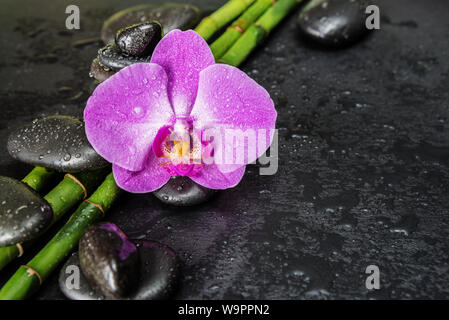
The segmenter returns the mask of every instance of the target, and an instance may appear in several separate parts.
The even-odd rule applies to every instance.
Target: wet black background
[[[185,299],[233,298],[237,299],[362,298],[449,298],[449,204],[448,193],[449,171],[449,91],[449,35],[448,4],[446,0],[374,1],[381,7],[381,30],[347,50],[323,51],[306,44],[298,38],[295,26],[296,13],[289,17],[241,68],[269,91],[277,106],[280,149],[279,171],[273,176],[259,176],[257,166],[249,166],[243,181],[234,189],[222,192],[210,202],[192,209],[173,208],[160,203],[153,195],[124,195],[109,213],[109,220],[114,221],[131,237],[159,240],[177,250],[184,262],[182,283],[175,297]],[[102,21],[116,10],[145,1],[26,1],[2,0],[0,18],[0,173],[21,179],[31,168],[11,159],[6,150],[6,139],[10,130],[33,118],[57,114],[81,115],[93,81],[88,76],[90,63],[100,45],[72,46],[78,40],[99,36]],[[81,9],[81,30],[65,31],[65,6],[76,3]],[[365,268],[372,263],[380,267],[382,289],[372,292],[365,288]],[[56,272],[35,297],[39,299],[61,299]],[[214,9],[225,1],[188,1],[205,9]],[[17,268],[17,264],[1,272],[0,284]]]

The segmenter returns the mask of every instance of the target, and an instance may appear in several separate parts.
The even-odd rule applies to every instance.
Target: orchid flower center
[[[167,158],[169,160],[160,164],[164,169],[168,170],[171,175],[192,175],[198,172],[202,167],[202,146],[200,134],[194,130],[191,124],[186,118],[178,118],[173,126],[164,129],[163,136],[160,145],[155,147],[157,147],[156,156]]]

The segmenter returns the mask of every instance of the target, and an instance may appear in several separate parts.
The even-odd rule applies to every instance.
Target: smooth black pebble
[[[116,71],[109,68],[103,66],[100,62],[98,57],[93,60],[91,64],[90,73],[91,77],[95,78],[97,81],[102,82],[106,80],[114,74],[116,73]]]
[[[139,56],[146,56],[150,55],[153,51],[155,47],[162,37],[162,29],[161,25],[157,22],[146,22],[137,24],[126,27],[118,31],[117,33],[115,42],[122,52],[126,53],[130,55]]]
[[[297,20],[298,29],[302,35],[326,47],[343,47],[353,43],[369,32],[365,24],[366,17],[365,10],[368,4],[365,0],[313,0],[305,6],[300,13]]]
[[[79,119],[68,116],[52,116],[36,120],[15,130],[10,134],[7,145],[8,151],[13,158],[32,165],[44,167],[58,171],[65,172],[77,172],[102,168],[108,166],[108,162],[98,155],[89,143],[85,134],[84,123]]]
[[[138,249],[140,260],[139,280],[137,289],[126,298],[132,300],[158,300],[168,298],[175,290],[177,286],[180,273],[180,261],[175,252],[170,248],[160,243],[154,241],[136,240],[134,242]],[[79,289],[74,286],[73,271],[80,268],[78,253],[74,253],[68,260],[60,271],[59,280],[59,285],[61,290],[66,297],[73,300],[97,300],[110,299],[92,288],[87,280],[80,271]]]
[[[118,46],[114,43],[110,43],[98,51],[98,55],[99,61],[103,66],[115,70],[119,70],[133,64],[138,63],[142,63],[150,61],[151,56],[143,57],[132,56],[128,56],[123,54]]]
[[[162,26],[164,32],[167,33],[175,29],[187,30],[194,27],[199,21],[201,17],[201,12],[197,7],[187,4],[168,3],[170,4],[145,4],[131,7],[115,13],[104,22],[101,32],[101,39],[106,43],[113,42],[117,31],[131,25],[147,21],[158,21]]]
[[[124,297],[134,290],[137,284],[140,264],[137,248],[115,224],[109,223],[102,223],[88,228],[83,234],[79,242],[79,258],[81,269],[91,286],[106,296],[112,298],[120,299]]]
[[[162,187],[153,193],[159,200],[167,204],[178,206],[191,206],[200,204],[208,200],[212,196],[217,192],[211,189],[206,188],[196,183],[188,177],[179,176],[172,178]]]
[[[0,188],[1,192],[0,203],[0,248],[35,239],[38,236],[50,225],[53,217],[53,213],[52,209],[46,200],[24,183],[20,181],[8,177],[0,176]]]

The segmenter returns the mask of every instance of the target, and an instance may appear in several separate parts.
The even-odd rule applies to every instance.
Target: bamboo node
[[[267,34],[268,36],[269,31],[261,24],[257,22],[256,23],[255,21],[254,26],[256,26],[260,28],[264,31],[266,37]]]
[[[242,28],[238,25],[234,25],[227,28],[230,29],[234,29],[238,31],[239,33],[243,34],[244,32],[243,28]]]
[[[82,199],[86,199],[88,194],[87,195],[87,190],[83,184],[74,176],[68,173],[63,177],[67,177],[71,179],[76,183],[82,188],[84,194],[84,198]]]
[[[102,214],[104,218],[105,216],[105,212],[101,205],[93,202],[89,200],[85,199],[87,200],[83,200],[86,202],[98,208]]]
[[[21,267],[25,268],[27,271],[28,277],[32,277],[34,274],[38,279],[41,286],[43,282],[42,280],[42,277],[40,275],[36,270],[29,266],[25,265],[21,265]]]
[[[22,245],[20,244],[22,243],[16,243],[16,247],[18,248],[19,252],[18,256],[16,257],[20,257],[24,254],[24,250]]]

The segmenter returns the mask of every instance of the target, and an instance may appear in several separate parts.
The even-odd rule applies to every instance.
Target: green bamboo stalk
[[[9,246],[7,247],[2,247],[0,253],[0,271],[7,265],[12,261],[19,256],[19,250],[17,246]]]
[[[277,26],[282,19],[302,0],[279,0],[270,8],[253,24],[249,28],[219,60],[220,62],[235,66],[240,65],[248,56],[262,41],[273,28]]]
[[[59,220],[64,215],[68,212],[85,197],[84,191],[82,187],[70,177],[66,176],[61,182],[44,197],[53,209],[53,218],[47,230]],[[96,188],[107,173],[106,169],[101,169],[90,172],[85,172],[73,175],[86,189],[86,191],[89,195]],[[17,245],[5,247],[0,248],[0,270],[1,270],[12,261],[19,256],[19,249]],[[28,248],[35,241],[31,241],[26,243],[21,244],[24,249]]]
[[[57,173],[53,171],[51,171],[43,167],[36,166],[27,176],[22,179],[22,181],[38,192],[42,190],[47,184],[50,180],[57,175]]]
[[[3,287],[0,291],[0,300],[17,300],[24,299],[28,297],[38,290],[42,282],[46,280],[50,274],[77,245],[82,234],[86,228],[103,218],[103,213],[108,211],[121,192],[120,188],[116,184],[111,172],[103,182],[87,201],[82,203],[68,221],[62,228],[38,254],[25,266],[20,267],[16,272]],[[101,206],[102,210],[97,206]]]
[[[233,23],[219,38],[212,43],[210,47],[213,54],[217,61],[240,37],[251,25],[257,19],[271,6],[275,3],[275,0],[258,0],[248,9],[236,20]]]
[[[207,41],[218,31],[242,13],[246,8],[252,4],[256,0],[231,0],[214,12],[209,16],[204,18],[194,30],[200,35]]]

